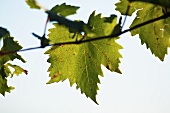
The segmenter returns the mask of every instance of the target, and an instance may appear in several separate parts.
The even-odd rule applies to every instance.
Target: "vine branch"
[[[44,48],[48,46],[64,45],[69,44],[78,44],[94,41],[106,39],[109,39],[117,37],[123,34],[133,30],[141,27],[154,22],[158,21],[162,19],[166,19],[166,18],[170,17],[170,12],[167,13],[161,16],[154,19],[149,20],[140,24],[134,26],[119,33],[110,35],[108,36],[103,36],[89,39],[77,41],[61,42],[47,45],[44,47],[41,46],[29,48],[18,50],[20,51],[15,51],[3,52],[5,53],[1,52],[0,51],[0,56],[9,54],[13,54],[17,52],[21,52],[26,51],[37,49]]]

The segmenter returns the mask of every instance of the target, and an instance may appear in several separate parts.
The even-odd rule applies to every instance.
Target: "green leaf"
[[[142,2],[133,2],[131,3],[127,0],[119,0],[121,1],[115,4],[116,5],[116,9],[114,9],[118,11],[123,15],[127,15],[131,16],[135,11],[144,7],[144,3]],[[148,4],[146,3],[145,3],[146,5]],[[128,8],[129,6],[129,10]]]
[[[66,5],[64,2],[63,4],[54,6],[50,11],[51,11],[59,15],[64,17],[74,14],[76,14],[77,9],[78,9],[80,8],[76,6]]]
[[[147,48],[150,48],[151,52],[161,60],[163,61],[166,54],[167,54],[167,50],[170,45],[168,32],[169,26],[167,26],[170,20],[169,19],[158,20],[160,21],[155,22],[131,31],[132,36],[139,34],[140,39],[142,44],[146,43]],[[147,2],[139,2],[141,1],[130,2],[127,0],[121,0],[121,2],[117,3],[116,6],[116,10],[120,11],[122,14],[126,14],[127,13],[127,7],[129,6],[128,16],[129,15],[131,15],[135,10],[139,9],[137,13],[137,15],[135,19],[130,27],[132,28],[134,26],[152,19],[154,19],[170,11],[169,8],[162,7],[157,5],[151,4]],[[123,8],[123,6],[126,7],[126,8]],[[159,1],[158,1],[156,2],[161,2]]]
[[[98,87],[98,83],[100,83],[98,76],[99,75],[103,76],[103,73],[101,69],[101,64],[102,64],[108,68],[109,70],[121,73],[118,67],[119,67],[120,60],[118,60],[122,57],[119,52],[119,50],[123,48],[118,44],[115,42],[116,38],[114,39],[109,39],[111,40],[106,39],[90,42],[79,44],[73,44],[54,46],[49,50],[45,54],[49,54],[50,58],[48,60],[49,63],[51,63],[50,67],[48,71],[50,72],[50,81],[47,83],[52,83],[66,80],[67,78],[70,82],[71,87],[75,82],[78,89],[79,87],[81,91],[81,92],[86,94],[85,95],[90,98],[96,103],[97,103],[96,98]],[[89,39],[101,36],[106,36],[111,35],[111,34],[113,30],[116,25],[116,20],[117,20],[116,16],[112,16],[109,18],[103,18],[102,19],[101,14],[95,15],[94,11],[90,17],[88,23],[88,25],[92,27],[92,32],[93,30],[94,35],[88,34],[83,35],[79,33],[75,34],[75,38],[76,36],[78,40],[79,39],[83,38],[83,40]],[[68,28],[62,25],[56,24],[54,24],[55,28],[50,29],[49,38],[52,43],[64,42],[69,41],[75,41],[71,38],[72,34],[73,33],[70,33]]]
[[[0,39],[5,36],[10,34],[8,30],[4,28],[0,27]]]
[[[30,7],[31,8],[36,9],[40,9],[41,7],[37,4],[36,0],[26,0],[26,2]]]
[[[0,93],[4,96],[5,96],[5,92],[9,92],[10,94],[10,91],[14,89],[14,87],[10,86],[7,85],[7,79],[2,77],[1,74],[2,70],[0,70]]]
[[[50,21],[54,21],[59,22],[57,23],[67,26],[65,27],[69,27],[70,31],[77,32],[85,32],[90,30],[89,26],[86,25],[88,24],[86,24],[82,21],[73,21],[59,15],[51,11],[46,11],[46,13],[47,13],[50,20]]]
[[[76,13],[76,12],[79,7],[68,5],[67,5],[64,3],[60,5],[57,5],[50,10],[45,12],[48,14],[48,19],[49,17],[50,21],[54,21],[59,22],[57,23],[67,26],[65,27],[69,27],[69,30],[72,32],[85,32],[90,31],[89,25],[88,27],[83,21],[73,21],[66,18],[65,17]]]
[[[7,36],[8,37],[4,37],[3,40],[3,47],[1,48],[0,55],[1,55],[0,58],[0,68],[7,62],[11,60],[13,61],[13,60],[17,58],[18,59],[22,61],[22,62],[26,62],[25,61],[21,56],[16,53],[12,54],[4,54],[10,52],[15,52],[16,50],[16,52],[21,49],[22,49],[22,46],[19,45],[18,42],[13,40],[15,38],[11,37]]]
[[[19,75],[23,73],[27,74],[27,70],[24,69],[19,66],[15,65],[10,64],[12,63],[7,63],[5,66],[6,70],[5,68],[7,74],[12,76],[10,77],[13,77],[14,74],[18,76]],[[14,71],[12,73],[11,70],[8,68],[10,67],[14,69]]]
[[[21,67],[7,63],[9,61],[13,61],[14,59],[18,59],[22,61],[22,62],[26,62],[25,61],[21,56],[16,53],[19,50],[23,48],[18,44],[19,43],[13,40],[14,38],[9,36],[8,34],[8,36],[4,36],[3,39],[3,45],[0,51],[0,93],[3,95],[5,95],[5,92],[11,92],[9,91],[15,88],[12,87],[7,85],[7,76],[8,78],[11,74],[15,74],[17,75],[21,73],[21,72],[25,72],[25,73],[28,71],[24,70],[21,71]],[[8,67],[8,66],[12,66],[10,67],[14,68],[14,72],[12,73]]]
[[[167,54],[167,50],[169,46],[169,40],[170,40],[168,32],[169,32],[170,26],[169,28],[170,18],[166,18],[168,19],[163,19],[139,28],[132,31],[131,32],[132,36],[138,34],[141,40],[142,45],[143,44],[145,43],[148,49],[149,47],[151,51],[151,52],[161,60],[163,61],[166,54]],[[160,6],[152,4],[147,4],[143,3],[143,9],[139,10],[135,19],[130,27],[132,27],[139,24],[144,22],[158,17],[163,15],[163,8]]]
[[[170,9],[170,0],[129,0],[130,2],[134,2],[138,1],[142,2],[146,2],[154,4],[159,5],[166,7],[169,7]]]
[[[4,96],[5,96],[5,92],[9,92],[10,94],[10,91],[14,89],[14,87],[10,86],[7,85],[7,77],[11,76],[12,78],[14,74],[18,76],[19,74],[23,73],[27,74],[27,71],[20,67],[20,66],[9,64],[11,63],[8,63],[4,65],[0,70],[0,93]],[[15,70],[12,72],[10,72],[12,71],[8,68],[11,67]]]

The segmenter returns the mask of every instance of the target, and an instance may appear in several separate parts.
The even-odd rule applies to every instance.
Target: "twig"
[[[170,12],[168,13],[167,13],[157,18],[150,20],[147,21],[132,27],[121,32],[116,34],[111,34],[113,35],[98,37],[89,39],[78,41],[63,42],[52,44],[50,44],[44,47],[44,48],[48,46],[64,45],[69,44],[79,44],[89,42],[100,40],[114,38],[119,36],[125,33],[141,27],[146,25],[157,21],[162,19],[166,19],[166,18],[170,17]],[[18,51],[14,51],[6,52],[2,53],[4,52],[0,52],[0,56],[9,54],[13,54],[17,52],[29,51],[30,50],[39,49],[43,47],[40,46],[38,47],[34,47],[30,48],[22,49]]]

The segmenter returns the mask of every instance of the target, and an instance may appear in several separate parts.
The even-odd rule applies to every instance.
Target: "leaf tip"
[[[35,9],[41,9],[41,8],[36,1],[37,0],[25,0],[25,1],[30,8]]]

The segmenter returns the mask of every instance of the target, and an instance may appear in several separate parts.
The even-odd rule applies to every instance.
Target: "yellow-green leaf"
[[[169,7],[170,9],[170,0],[128,0],[131,2],[136,2],[137,1],[151,3],[157,5],[164,6],[165,7]]]
[[[31,8],[36,9],[40,9],[40,7],[37,3],[36,0],[26,0],[26,2],[30,7]]]
[[[95,103],[97,103],[96,98],[98,87],[98,83],[100,83],[100,81],[98,77],[99,75],[103,76],[103,73],[101,69],[101,64],[102,64],[108,68],[109,70],[121,73],[119,69],[120,58],[122,57],[119,52],[119,50],[123,48],[116,42],[116,38],[112,39],[108,40],[108,39],[90,42],[79,44],[73,44],[54,46],[49,50],[45,53],[50,55],[50,57],[47,62],[51,63],[51,65],[48,71],[50,72],[50,81],[47,83],[52,83],[66,80],[67,78],[70,82],[71,87],[74,83],[75,83],[82,93],[85,93],[86,96],[91,98]],[[116,20],[117,20],[116,16],[108,18],[101,17],[101,14],[95,15],[95,12],[93,12],[90,17],[88,23],[89,26],[92,27],[92,32],[95,34],[92,36],[87,34],[83,35],[79,33],[75,34],[75,38],[76,36],[78,40],[79,39],[83,38],[83,40],[89,39],[101,36],[106,36],[111,35],[111,34],[113,30],[116,25]],[[73,35],[70,33],[68,28],[62,25],[56,24],[55,23],[55,28],[50,29],[49,38],[52,43],[71,41],[75,40],[69,37]]]
[[[7,81],[8,83],[7,79],[11,74],[11,72],[9,68],[8,67],[9,65],[13,66],[7,62],[9,61],[13,61],[14,59],[18,59],[22,61],[23,62],[25,62],[25,60],[16,52],[23,48],[17,43],[19,42],[12,40],[15,38],[8,36],[10,35],[4,35],[3,38],[3,45],[0,51],[0,93],[3,95],[5,95],[5,92],[10,92],[10,90],[15,89],[11,86],[8,86]],[[13,75],[14,74],[16,74],[16,75],[21,73],[21,68],[19,66],[13,65],[14,71]]]
[[[141,40],[142,45],[143,44],[145,43],[148,49],[149,47],[151,51],[151,52],[161,60],[163,61],[166,54],[169,46],[169,42],[170,38],[168,33],[170,28],[168,24],[170,23],[170,18],[166,18],[168,19],[163,19],[139,28],[132,31],[131,32],[132,36],[138,34]],[[144,3],[143,6],[145,6],[145,7],[137,12],[137,15],[135,19],[130,27],[132,27],[139,24],[144,22],[158,17],[163,15],[163,8],[160,6],[152,4],[147,3],[149,4]]]
[[[63,4],[54,6],[50,11],[54,12],[61,16],[65,17],[76,13],[77,9],[78,9],[80,8],[76,6],[66,5],[64,2]]]

